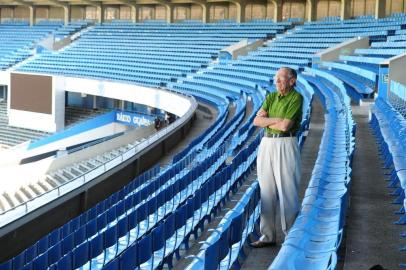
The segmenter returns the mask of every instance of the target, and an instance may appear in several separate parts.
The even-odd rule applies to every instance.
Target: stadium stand
[[[91,77],[101,79],[120,80],[142,84],[155,87],[164,86],[169,82],[174,81],[179,77],[184,77],[189,73],[197,70],[206,65],[216,57],[220,49],[235,43],[244,38],[253,39],[261,39],[273,36],[277,33],[283,32],[288,25],[280,25],[272,23],[249,23],[243,24],[235,31],[236,24],[210,24],[192,23],[168,25],[164,23],[142,24],[135,24],[127,22],[115,22],[96,26],[80,36],[78,40],[62,50],[61,52],[40,54],[36,57],[18,68],[19,71],[58,74],[83,77]],[[162,52],[163,47],[166,51]]]
[[[261,21],[238,25],[227,20],[214,24],[203,24],[192,21],[181,24],[168,24],[158,21],[139,24],[116,22],[93,26],[70,45],[58,52],[42,52],[18,67],[18,71],[125,81],[156,87],[166,87],[170,90],[195,96],[198,101],[216,108],[218,114],[213,124],[179,153],[174,156],[171,164],[164,168],[156,166],[134,179],[120,190],[64,225],[54,230],[14,257],[0,265],[0,269],[157,269],[166,264],[171,269],[174,255],[179,260],[181,248],[188,249],[191,235],[196,239],[205,226],[205,221],[210,222],[233,191],[240,185],[255,166],[256,149],[262,135],[251,124],[266,92],[275,90],[270,84],[277,69],[287,65],[301,71],[297,85],[305,100],[299,143],[302,147],[310,120],[311,104],[314,93],[323,103],[326,121],[316,163],[303,200],[301,210],[281,249],[268,269],[334,269],[337,265],[337,252],[342,239],[351,182],[352,162],[355,145],[355,125],[352,115],[349,95],[355,101],[365,98],[371,98],[377,83],[377,63],[386,58],[404,51],[401,29],[406,17],[396,16],[378,20],[368,17],[363,17],[342,22],[333,17],[320,22],[307,23],[289,30],[293,24],[277,24]],[[238,256],[250,233],[254,233],[259,214],[259,186],[255,182],[247,190],[235,207],[229,211],[195,256],[188,269],[222,269],[239,266]],[[378,97],[372,110],[373,115],[371,123],[384,156],[385,166],[392,169],[391,186],[396,187],[397,203],[403,204],[398,224],[406,224],[405,206],[404,149],[405,86],[393,80],[388,101]],[[357,36],[368,36],[372,42],[370,49],[357,49],[354,56],[340,56],[340,62],[324,62],[321,67],[310,68],[314,53]],[[256,51],[225,64],[211,63],[221,49],[244,38],[253,39],[274,38]],[[68,168],[52,176],[68,181],[72,179],[67,172],[76,169]],[[0,208],[6,209],[4,200],[13,201],[6,196],[0,199]],[[34,27],[55,27],[54,23],[43,23]],[[248,100],[252,102],[252,112],[246,115]],[[86,22],[73,29],[77,31],[88,26]],[[105,163],[117,156],[109,152]],[[58,35],[64,35],[68,29],[59,29]],[[78,164],[84,168],[90,165]],[[226,162],[232,156],[232,162]]]
[[[347,93],[357,102],[363,98],[370,98],[377,86],[377,78],[379,74],[379,63],[391,57],[404,52],[405,47],[402,41],[402,34],[405,30],[401,29],[405,19],[404,15],[399,15],[377,20],[367,18],[360,21],[365,21],[364,25],[368,27],[374,25],[385,28],[383,36],[376,36],[368,34],[370,41],[370,48],[356,49],[352,55],[344,54],[340,55],[339,61],[321,63],[328,68],[328,72],[345,82],[348,89]],[[345,21],[346,25],[353,22]]]
[[[42,21],[32,27],[28,26],[28,23],[20,22],[22,23],[17,24],[13,22],[4,22],[0,24],[0,32],[2,44],[0,48],[0,70],[5,70],[29,57],[33,55],[33,51],[37,43],[51,34],[52,34],[60,38],[71,34],[80,30],[88,25],[88,22],[81,22],[81,21],[72,23],[66,26],[63,26],[62,22],[54,21]]]

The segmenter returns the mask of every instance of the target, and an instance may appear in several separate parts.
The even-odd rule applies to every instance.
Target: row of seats
[[[88,211],[96,215],[90,214],[85,215],[87,219],[79,217],[72,221],[76,224],[79,219],[81,226],[73,231],[71,230],[67,231],[68,235],[65,235],[63,239],[60,239],[60,243],[63,247],[65,242],[69,243],[68,248],[64,249],[66,253],[72,246],[71,243],[80,244],[72,241],[77,233],[82,236],[83,231],[86,231],[87,238],[94,237],[94,233],[103,232],[106,224],[113,223],[108,226],[115,224],[114,219],[118,218],[118,215],[122,215],[124,209],[128,215],[130,209],[141,203],[142,205],[136,208],[138,211],[131,211],[142,221],[146,224],[145,230],[154,225],[148,215],[153,214],[157,214],[157,197],[152,197],[148,204],[143,202],[153,194],[159,192],[158,188],[162,189],[165,183],[179,179],[179,174],[175,179],[173,176],[180,173],[180,170],[190,164],[190,157],[186,163],[185,159],[177,163],[173,170],[169,170],[165,173],[161,174],[160,177],[144,183],[145,177],[139,178],[133,181],[119,192],[115,193],[115,204],[110,204],[108,208],[101,207],[97,206]],[[182,188],[183,192],[183,198],[187,198],[184,188],[186,181],[175,181],[177,188],[173,187],[171,190]],[[162,204],[162,199],[166,199],[164,192],[160,192],[162,196],[159,197]],[[192,179],[191,174],[187,174],[183,179]],[[181,198],[179,193],[176,203],[180,203]],[[173,194],[166,190],[166,195]],[[219,158],[211,158],[212,162]],[[201,172],[204,170],[196,168]],[[201,165],[206,166],[207,162]],[[87,223],[82,225],[82,221]],[[15,259],[12,264],[15,265]],[[62,257],[65,253],[61,253]],[[146,174],[151,176],[151,173]],[[30,263],[26,261],[25,264]],[[83,240],[82,237],[78,238]],[[71,227],[67,225],[69,229]]]
[[[219,209],[221,202],[225,200],[229,192],[232,185],[233,178],[229,178],[226,173],[232,165],[234,167],[231,171],[238,171],[235,167],[247,166],[250,167],[255,159],[255,154],[254,158],[250,158],[250,165],[246,155],[238,160],[243,163],[239,166],[237,161],[222,170],[202,186],[202,189],[189,198],[186,203],[169,216],[152,231],[133,246],[131,246],[118,257],[109,263],[105,269],[134,269],[138,268],[145,269],[154,269],[158,268],[163,264],[167,264],[170,270],[172,267],[172,259],[173,255],[179,258],[179,247],[183,245],[188,248],[189,237],[193,234],[196,239],[199,231],[203,229],[205,219],[211,220],[211,215]],[[242,174],[237,176],[234,180],[245,177]],[[244,172],[244,168],[241,168],[241,172]]]
[[[390,80],[390,90],[388,93],[388,100],[393,108],[399,112],[402,116],[406,117],[406,89],[405,85],[394,80]]]
[[[354,102],[359,103],[363,99],[371,98],[375,90],[376,86],[377,77],[376,73],[360,68],[354,65],[347,65],[339,63],[330,62],[326,63],[322,62],[324,66],[331,67],[326,72],[330,73],[344,82],[347,89],[347,93],[352,99]],[[370,77],[368,78],[373,78],[373,80],[365,77],[366,76]],[[359,73],[356,72],[359,71]]]
[[[396,189],[391,194],[396,197],[393,201],[394,204],[398,204],[401,208],[395,213],[401,216],[399,218],[394,224],[402,225],[406,224],[406,216],[405,212],[406,202],[405,198],[406,182],[406,164],[404,156],[404,147],[406,139],[404,129],[405,131],[406,121],[404,115],[402,115],[398,109],[404,109],[404,107],[396,108],[392,106],[389,100],[385,100],[381,97],[378,97],[375,101],[375,103],[371,109],[371,117],[370,124],[374,135],[381,153],[381,157],[383,161],[384,168],[390,169],[390,175],[388,187]],[[398,263],[400,267],[406,267],[406,262],[404,261]],[[400,237],[406,237],[406,232],[403,232]],[[402,246],[400,250],[406,250],[406,247]],[[393,96],[390,100],[394,101]]]
[[[240,267],[238,257],[244,257],[243,245],[254,230],[254,226],[259,217],[260,207],[260,200],[259,185],[257,181],[249,187],[233,209],[229,210],[221,220],[217,227],[200,248],[199,253],[195,256],[190,256],[187,258],[194,258],[192,262],[187,266],[186,270],[198,270],[203,269],[207,270],[226,269],[234,268],[239,269]]]
[[[39,240],[33,245],[22,252],[13,258],[1,264],[0,269],[11,269],[15,270],[23,268],[27,264],[31,263],[35,259],[38,254],[41,254],[47,251],[50,264],[54,263],[61,257],[62,253],[75,243],[79,244],[86,234],[90,236],[93,235],[94,229],[90,229],[91,225],[89,227],[85,226],[84,229],[79,230],[80,227],[97,218],[101,214],[111,207],[115,206],[120,199],[124,198],[126,190],[134,190],[144,185],[159,173],[160,169],[159,166],[155,166],[142,174],[129,183],[127,187],[123,188],[123,192],[118,192],[113,194],[108,198],[102,201],[79,216],[67,223],[63,226],[54,230]],[[140,200],[142,197],[140,193]],[[99,222],[100,226],[103,224]]]

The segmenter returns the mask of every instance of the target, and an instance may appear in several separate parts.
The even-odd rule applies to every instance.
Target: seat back
[[[90,242],[86,241],[85,242],[75,248],[72,253],[73,261],[73,268],[76,269],[84,265],[88,260],[89,262],[89,243]]]
[[[137,256],[138,241],[136,244],[129,247],[120,255],[119,260],[119,268],[120,270],[135,269],[138,265],[138,254]]]
[[[137,258],[139,266],[140,265],[148,261],[151,257],[153,252],[152,251],[152,238],[150,234],[148,234],[138,241]]]

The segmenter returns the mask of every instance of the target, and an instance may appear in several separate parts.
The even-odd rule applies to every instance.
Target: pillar
[[[202,22],[205,23],[209,23],[210,21],[210,4],[208,3],[202,3],[200,4],[202,8]]]
[[[389,2],[388,7],[389,5],[389,12],[388,12],[390,17],[391,14],[392,16],[392,0],[388,0]]]
[[[64,14],[64,25],[68,25],[70,21],[70,6],[63,6]]]
[[[34,25],[36,20],[35,12],[35,8],[36,7],[32,6],[27,7],[29,8],[29,14],[30,18],[29,16],[30,19],[29,20],[30,26],[33,26]]]
[[[236,2],[236,13],[237,17],[236,19],[237,23],[241,23],[245,22],[245,15],[246,3],[244,2]]]
[[[136,5],[130,5],[131,13],[131,20],[134,24],[135,23],[138,21],[138,9]]]
[[[229,19],[229,7],[228,7],[224,9],[224,19],[227,20]]]
[[[280,0],[273,0],[272,2],[274,5],[274,14],[273,18],[274,22],[278,22],[282,21],[282,1]]]
[[[98,21],[99,23],[103,23],[104,21],[104,10],[105,12],[103,5],[101,4],[96,7],[98,12],[97,12],[99,15]]]
[[[307,20],[310,21],[315,21],[317,18],[317,0],[308,0],[306,1],[307,5]]]
[[[191,18],[191,6],[190,6],[186,8],[186,14],[185,15],[187,20],[190,20]]]
[[[93,98],[93,105],[92,106],[93,110],[98,109],[97,102],[97,96],[94,95]]]
[[[166,10],[166,19],[167,23],[173,23],[174,19],[174,15],[173,6],[172,4],[167,4],[166,6],[165,4]]]
[[[351,10],[351,0],[341,0],[341,20],[345,20],[350,18]]]
[[[385,17],[386,15],[386,5],[385,0],[375,0],[375,17],[376,19]]]

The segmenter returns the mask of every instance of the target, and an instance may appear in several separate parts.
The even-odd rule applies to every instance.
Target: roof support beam
[[[57,0],[47,0],[47,2],[49,2],[56,6],[62,7],[64,11],[64,25],[65,25],[69,24],[70,20],[70,7],[67,3],[61,2]]]
[[[306,0],[307,8],[307,20],[310,21],[315,21],[317,18],[317,0]]]
[[[182,1],[183,0],[177,1],[175,0],[174,3],[184,4],[187,3],[197,4],[197,5],[201,6],[202,10],[202,22],[205,23],[209,23],[210,19],[210,8],[211,4],[206,0],[200,0]]]
[[[162,5],[166,8],[166,19],[167,23],[173,23],[174,21],[174,5],[168,0],[157,0],[158,3]]]
[[[105,10],[102,3],[99,4],[101,5],[96,5],[96,8],[98,12],[97,12],[99,15],[98,19],[98,23],[103,23],[104,21],[105,14]]]
[[[345,20],[350,18],[351,8],[351,0],[341,0],[341,20]]]
[[[138,20],[138,6],[135,1],[121,0],[117,2],[129,6],[131,10],[131,18],[132,22],[136,23]]]
[[[236,19],[237,23],[240,23],[245,22],[245,13],[246,5],[247,5],[246,1],[229,1],[236,5],[236,13],[237,17]]]
[[[385,0],[375,0],[375,18],[377,19],[385,17],[386,13],[386,5]]]
[[[273,18],[274,22],[278,22],[282,21],[282,10],[283,4],[281,0],[272,0],[272,2],[274,5],[274,14]]]
[[[32,26],[35,24],[35,8],[33,4],[33,3],[26,2],[22,0],[14,0],[14,2],[18,3],[24,6],[27,6],[29,10],[29,25]]]
[[[35,24],[36,18],[36,14],[35,14],[36,12],[35,11],[36,9],[34,5],[30,5],[29,7],[28,5],[29,11],[29,20],[30,26],[33,26]]]

